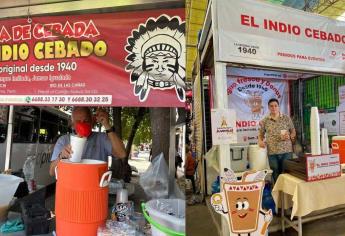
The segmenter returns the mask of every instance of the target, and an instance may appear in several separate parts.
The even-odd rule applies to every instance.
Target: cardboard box
[[[306,156],[307,181],[314,181],[331,178],[337,177],[341,176],[341,168],[339,154],[331,154],[327,155],[311,156]]]
[[[309,182],[312,181],[316,181],[325,179],[338,177],[341,176],[341,169],[339,157],[339,154],[330,154],[326,155],[317,155],[315,156],[311,155],[307,155],[301,158],[289,160],[284,161],[285,168],[285,172],[304,180]]]

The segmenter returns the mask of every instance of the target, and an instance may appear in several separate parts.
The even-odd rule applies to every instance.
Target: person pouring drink
[[[82,153],[82,159],[90,159],[108,161],[108,156],[113,156],[119,158],[126,158],[126,153],[124,145],[121,139],[116,134],[114,129],[109,122],[109,114],[105,111],[99,108],[96,113],[95,120],[93,118],[91,110],[87,107],[75,107],[72,113],[71,119],[74,132],[78,129],[80,130],[78,136],[82,135],[86,136],[87,140]],[[50,168],[49,172],[52,177],[55,173],[55,168],[60,160],[71,158],[73,151],[73,149],[70,144],[70,135],[67,134],[60,137],[55,144],[51,160]],[[102,124],[106,131],[105,133],[101,132],[92,132],[92,128],[94,124],[94,121],[98,122]]]
[[[278,177],[284,170],[284,160],[291,159],[292,157],[292,142],[294,142],[296,137],[296,132],[292,121],[290,117],[280,112],[279,102],[276,98],[271,98],[268,103],[268,107],[270,112],[264,119],[260,121],[260,125],[258,139],[258,144],[261,148],[265,148],[267,145],[268,158],[270,167],[273,171],[273,178],[276,182]]]

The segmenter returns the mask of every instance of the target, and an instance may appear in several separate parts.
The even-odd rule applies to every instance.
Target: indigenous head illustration
[[[162,15],[157,19],[149,18],[145,25],[141,23],[138,29],[132,31],[132,35],[127,40],[126,51],[130,54],[125,58],[128,63],[125,70],[130,72],[130,83],[134,85],[134,94],[139,97],[140,101],[145,101],[149,95],[150,89],[157,89],[161,90],[170,89],[175,89],[178,98],[181,102],[185,102],[185,50],[185,23],[181,21],[179,17],[170,17],[166,15]]]

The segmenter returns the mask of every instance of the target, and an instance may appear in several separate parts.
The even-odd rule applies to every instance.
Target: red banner
[[[70,104],[77,105],[174,107],[184,107],[185,95],[185,34],[184,9],[162,9],[136,12],[130,12],[68,16],[33,17],[31,24],[25,19],[4,20],[0,24],[0,104],[60,105]]]

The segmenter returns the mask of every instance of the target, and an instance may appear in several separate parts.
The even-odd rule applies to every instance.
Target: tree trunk
[[[113,125],[115,129],[116,134],[122,139],[122,130],[121,117],[122,107],[113,107],[112,111]]]
[[[170,122],[170,108],[150,108],[150,115],[152,134],[152,158],[154,158],[162,152],[163,152],[166,162],[169,166],[169,150]]]
[[[126,147],[127,158],[126,156],[127,162],[128,160],[133,142],[136,132],[140,124],[144,117],[145,111],[146,113],[146,108],[142,107],[140,107],[137,112],[136,118],[130,133]]]
[[[110,169],[112,170],[112,177],[118,179],[124,179],[125,174],[124,176],[125,170],[124,172],[125,166],[125,162],[122,160],[116,158],[112,158],[112,165]],[[112,114],[113,125],[115,129],[116,134],[121,138],[122,138],[122,132],[121,115],[122,107],[113,107],[111,116]]]
[[[129,163],[128,165],[128,160],[135,135],[140,123],[143,119],[144,113],[145,115],[146,108],[142,107],[140,108],[139,108],[129,137],[128,140],[126,147],[126,153],[127,155],[125,159],[121,160],[113,160],[112,170],[113,172],[113,176],[116,178],[122,179],[126,182],[130,182],[131,178],[131,169]],[[121,129],[122,131],[121,120],[121,107],[114,107],[113,110],[113,122],[116,133],[119,135],[120,139],[122,135]]]

